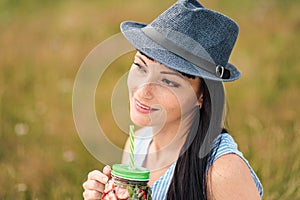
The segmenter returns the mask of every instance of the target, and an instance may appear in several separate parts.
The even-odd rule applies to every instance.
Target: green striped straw
[[[130,168],[133,169],[135,168],[134,157],[134,125],[130,125],[130,130],[129,134],[130,138]]]

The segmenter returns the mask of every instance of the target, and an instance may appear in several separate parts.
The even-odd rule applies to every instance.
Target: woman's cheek
[[[187,87],[183,89],[185,90],[183,91],[178,91],[175,93],[176,99],[178,103],[182,113],[184,115],[190,112],[196,107],[197,103],[197,96],[192,88],[188,87]]]
[[[130,94],[131,94],[133,90],[137,90],[135,89],[137,88],[145,82],[144,80],[145,78],[141,76],[137,73],[135,69],[131,69],[129,72],[127,82],[128,89]]]
[[[136,87],[136,81],[134,81],[134,79],[132,70],[130,70],[128,75],[127,84],[128,89],[130,97],[131,97],[133,89]]]
[[[128,74],[127,83],[128,89],[131,88],[131,83],[132,85],[131,81],[132,83],[131,79],[132,81],[132,70],[131,68]]]

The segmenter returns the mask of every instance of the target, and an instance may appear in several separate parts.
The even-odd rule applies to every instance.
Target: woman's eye
[[[180,85],[178,83],[171,81],[167,79],[163,79],[162,81],[166,84],[171,87],[179,87]]]
[[[146,72],[146,67],[143,66],[137,63],[134,63],[134,66],[135,64],[138,68],[138,70],[142,72]]]

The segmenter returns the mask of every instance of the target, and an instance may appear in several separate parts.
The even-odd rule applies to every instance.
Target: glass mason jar
[[[148,184],[150,172],[148,169],[140,167],[136,167],[132,169],[129,165],[123,164],[115,164],[112,166],[111,177],[112,177],[105,186],[105,188],[101,199],[104,200],[152,200],[151,194],[151,190]]]

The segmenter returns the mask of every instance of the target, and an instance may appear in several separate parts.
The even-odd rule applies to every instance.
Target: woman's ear
[[[201,92],[198,96],[197,103],[196,105],[199,107],[200,110],[202,108],[203,100],[203,92]]]

